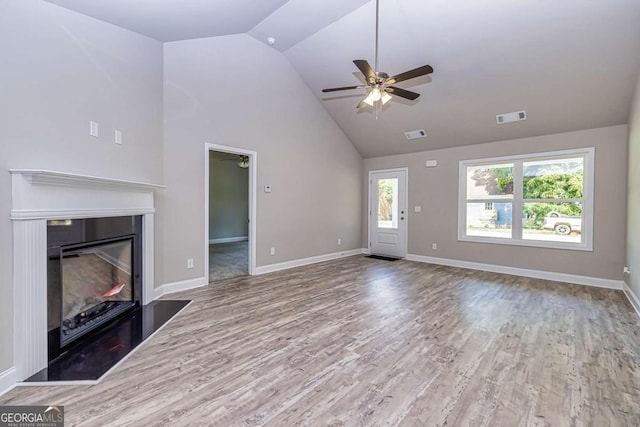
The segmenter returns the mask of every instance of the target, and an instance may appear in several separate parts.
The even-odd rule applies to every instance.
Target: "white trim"
[[[45,386],[66,386],[89,385],[95,385],[100,383],[112,372],[116,369],[138,350],[177,316],[190,305],[194,301],[190,301],[167,321],[144,340],[101,376],[96,380],[79,380],[57,381],[29,382],[21,382],[15,385],[32,387]]]
[[[143,283],[142,304],[145,305],[152,302],[155,289],[154,252],[154,240],[155,218],[154,214],[145,214],[142,219],[143,249],[142,257]]]
[[[148,192],[167,187],[162,185],[147,183],[84,175],[56,171],[36,169],[9,169],[9,172],[14,175],[22,175],[31,184],[80,187],[85,188],[98,188],[116,190],[123,189],[129,191],[137,191]]]
[[[607,279],[594,277],[570,274],[520,268],[458,260],[409,254],[406,258],[407,260],[455,267],[499,273],[561,282],[611,289],[622,290],[624,281],[619,280]]]
[[[249,240],[248,236],[240,236],[238,237],[219,238],[215,239],[209,239],[209,245],[214,244],[231,243],[244,241],[248,241]]]
[[[200,277],[198,278],[190,279],[164,284],[154,289],[154,299],[157,299],[165,295],[177,292],[198,288],[206,286],[208,283],[208,277]]]
[[[594,146],[574,149],[496,157],[480,159],[459,160],[458,189],[458,212],[457,237],[458,241],[533,247],[586,251],[593,251],[593,215],[595,152]],[[527,160],[546,159],[562,159],[571,156],[580,156],[584,158],[583,173],[583,196],[580,200],[582,207],[582,243],[577,243],[526,239],[522,238],[522,225],[520,220],[523,204],[532,200],[523,199],[522,178],[523,162]],[[467,236],[466,228],[467,203],[488,202],[501,203],[512,203],[512,238],[501,238],[477,236]],[[506,162],[514,165],[514,186],[513,197],[505,198],[499,195],[480,199],[467,198],[467,181],[466,171],[468,167],[504,164]],[[566,201],[562,199],[549,199],[543,201],[556,203]]]
[[[640,299],[628,285],[626,282],[623,282],[623,291],[634,309],[637,315],[640,317]]]
[[[11,367],[0,374],[0,396],[4,395],[13,389],[16,385],[16,371],[14,367]]]
[[[204,267],[203,276],[208,278],[209,274],[209,181],[209,151],[215,151],[248,156],[249,160],[249,234],[248,275],[256,275],[257,249],[256,250],[257,221],[257,151],[248,150],[229,146],[208,143],[204,143],[204,159],[205,163],[204,178],[204,218],[205,226],[204,251]]]
[[[356,249],[306,258],[288,261],[285,262],[257,267],[256,274],[259,275],[277,271],[308,265],[331,260],[362,254],[365,249],[360,248]]]
[[[155,208],[110,209],[98,208],[98,209],[46,210],[11,210],[11,219],[16,220],[47,219],[49,220],[56,219],[96,218],[103,217],[130,216],[150,214],[155,213]]]

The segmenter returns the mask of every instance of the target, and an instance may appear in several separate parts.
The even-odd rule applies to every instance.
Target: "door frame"
[[[403,172],[405,175],[405,180],[404,199],[407,206],[405,207],[406,211],[404,233],[404,246],[403,250],[404,254],[404,258],[406,258],[408,254],[408,231],[409,219],[408,198],[409,176],[409,171],[407,166],[398,168],[375,170],[368,170],[368,203],[367,208],[368,212],[367,243],[367,253],[371,255],[371,229],[373,224],[372,217],[372,206],[371,202],[372,184],[372,174],[376,173],[397,172]]]
[[[205,169],[204,180],[204,196],[205,204],[204,208],[205,214],[204,255],[204,276],[209,284],[209,190],[210,168],[209,155],[210,151],[216,151],[239,155],[244,155],[249,157],[248,197],[249,209],[248,215],[249,219],[248,236],[248,244],[249,248],[248,259],[248,275],[256,275],[256,239],[257,229],[256,225],[257,209],[257,152],[240,148],[210,143],[205,143],[204,158]]]

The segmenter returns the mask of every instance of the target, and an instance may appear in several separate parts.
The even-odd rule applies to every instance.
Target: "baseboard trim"
[[[0,396],[1,396],[12,390],[16,386],[17,382],[16,370],[13,366],[0,374]]]
[[[640,299],[628,285],[626,282],[623,282],[623,291],[634,309],[637,315],[640,317]]]
[[[155,288],[154,293],[154,299],[157,299],[165,295],[173,293],[197,288],[205,286],[208,284],[208,279],[205,277],[198,277],[200,278],[191,279],[175,282],[167,283]]]
[[[237,237],[221,238],[213,239],[209,239],[209,244],[234,243],[233,242],[249,241],[248,240],[248,236],[241,236]]]
[[[489,264],[425,256],[409,254],[406,258],[407,260],[448,266],[493,272],[540,279],[556,281],[589,286],[611,289],[622,290],[624,282],[621,280],[608,279],[577,275],[544,271]]]
[[[279,263],[256,267],[256,275],[259,275],[268,273],[317,263],[361,254],[363,253],[363,249],[361,248],[322,255]]]

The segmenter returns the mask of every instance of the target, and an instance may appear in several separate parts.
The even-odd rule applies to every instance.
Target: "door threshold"
[[[373,255],[367,255],[364,257],[375,259],[389,261],[396,261],[401,259],[401,258],[386,256],[381,255],[377,255],[371,254]]]

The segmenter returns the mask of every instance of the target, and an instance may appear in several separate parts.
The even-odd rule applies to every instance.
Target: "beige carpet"
[[[216,244],[209,245],[209,280],[210,282],[237,277],[239,276],[248,275],[248,241],[239,242]]]

